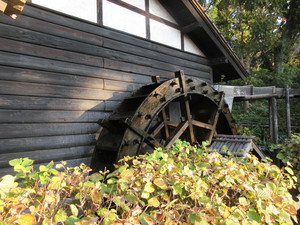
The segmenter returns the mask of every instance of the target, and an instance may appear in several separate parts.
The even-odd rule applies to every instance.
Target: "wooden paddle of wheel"
[[[112,165],[125,156],[133,156],[153,151],[156,147],[168,148],[178,139],[186,140],[193,144],[196,144],[206,140],[210,142],[215,134],[236,134],[236,128],[227,104],[224,101],[224,93],[215,90],[205,82],[197,78],[185,76],[182,71],[175,72],[175,78],[160,83],[158,77],[154,77],[154,83],[144,86],[125,99],[115,111],[111,115],[108,119],[99,121],[102,129],[94,151],[91,166],[94,171],[105,168],[112,168]]]

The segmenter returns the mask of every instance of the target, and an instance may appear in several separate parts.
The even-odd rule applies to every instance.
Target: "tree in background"
[[[238,85],[250,84],[256,86],[273,86],[282,87],[287,84],[294,88],[300,88],[300,37],[300,0],[257,0],[253,1],[245,0],[199,0],[199,2],[211,18],[241,60],[250,75],[245,82],[240,80],[230,82],[229,84]],[[269,132],[263,125],[267,126],[268,116],[268,101],[251,102],[249,113],[243,113],[243,105],[235,103],[233,112],[238,122],[252,125],[251,133],[264,139],[268,139]],[[299,99],[291,99],[292,124],[297,126],[292,130],[295,132],[300,132],[300,111],[299,113],[300,103]],[[284,139],[285,130],[284,104],[279,104],[279,117],[281,133],[281,138]]]
[[[286,64],[293,67],[299,66],[299,56],[300,44],[299,40],[300,32],[300,1],[296,0],[258,0],[254,1],[242,0],[199,0],[200,3],[235,51],[247,70],[247,71],[252,72],[260,71],[261,67],[265,70],[271,71],[273,76],[278,76],[283,74]],[[295,78],[296,71],[289,71],[290,75]]]

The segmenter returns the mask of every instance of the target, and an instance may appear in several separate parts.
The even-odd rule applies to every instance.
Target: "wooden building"
[[[107,117],[125,97],[138,88],[151,82],[151,77],[159,75],[163,80],[174,78],[174,71],[183,70],[187,76],[200,78],[210,84],[220,81],[222,74],[226,80],[244,78],[248,74],[229,46],[195,0],[33,0],[27,2],[21,15],[14,19],[0,13],[0,175],[11,172],[8,161],[15,158],[28,157],[35,160],[36,164],[65,160],[72,166],[81,163],[89,163],[100,126],[96,123],[99,119]]]

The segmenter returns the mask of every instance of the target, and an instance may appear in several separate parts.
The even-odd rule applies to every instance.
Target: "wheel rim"
[[[182,71],[175,72],[175,78],[169,80],[162,83],[157,83],[147,86],[148,90],[142,94],[138,91],[128,98],[133,106],[131,107],[129,103],[125,101],[118,108],[107,120],[101,121],[101,125],[107,127],[102,130],[96,145],[92,161],[92,168],[99,168],[114,163],[125,156],[133,156],[151,151],[157,147],[169,148],[178,138],[189,141],[191,143],[200,143],[206,140],[210,143],[215,134],[236,134],[236,130],[235,125],[228,107],[224,100],[224,93],[216,91],[205,82],[197,78],[192,78],[184,75]]]

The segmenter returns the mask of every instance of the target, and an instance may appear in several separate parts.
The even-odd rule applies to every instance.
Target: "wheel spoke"
[[[166,141],[165,146],[167,148],[169,148],[175,141],[177,139],[182,135],[187,128],[189,126],[188,121],[187,121],[180,123],[177,127],[172,133]]]
[[[180,71],[174,74],[178,77],[182,92],[184,94],[182,98],[181,103],[182,114],[186,116],[185,117],[188,123],[190,140],[191,143],[195,143],[196,141],[194,130],[192,122],[192,118],[191,113],[189,101],[191,96],[187,95],[186,84],[185,84],[183,71]]]
[[[192,124],[195,126],[203,128],[210,130],[214,129],[213,128],[213,126],[209,124],[194,120],[192,120]]]
[[[165,135],[166,139],[169,137],[169,133],[168,122],[165,108],[163,108],[162,113],[162,115],[164,126]]]
[[[152,131],[150,135],[153,137],[154,137],[160,132],[162,128],[164,128],[165,125],[164,122],[162,122],[157,125],[156,126],[153,131]]]
[[[216,129],[220,113],[220,112],[222,109],[222,107],[224,103],[224,93],[222,93],[221,96],[218,107],[214,114],[213,113],[212,122],[213,120],[212,124],[212,128],[209,134],[208,139],[207,139],[210,144],[212,140],[214,135],[216,134]]]

